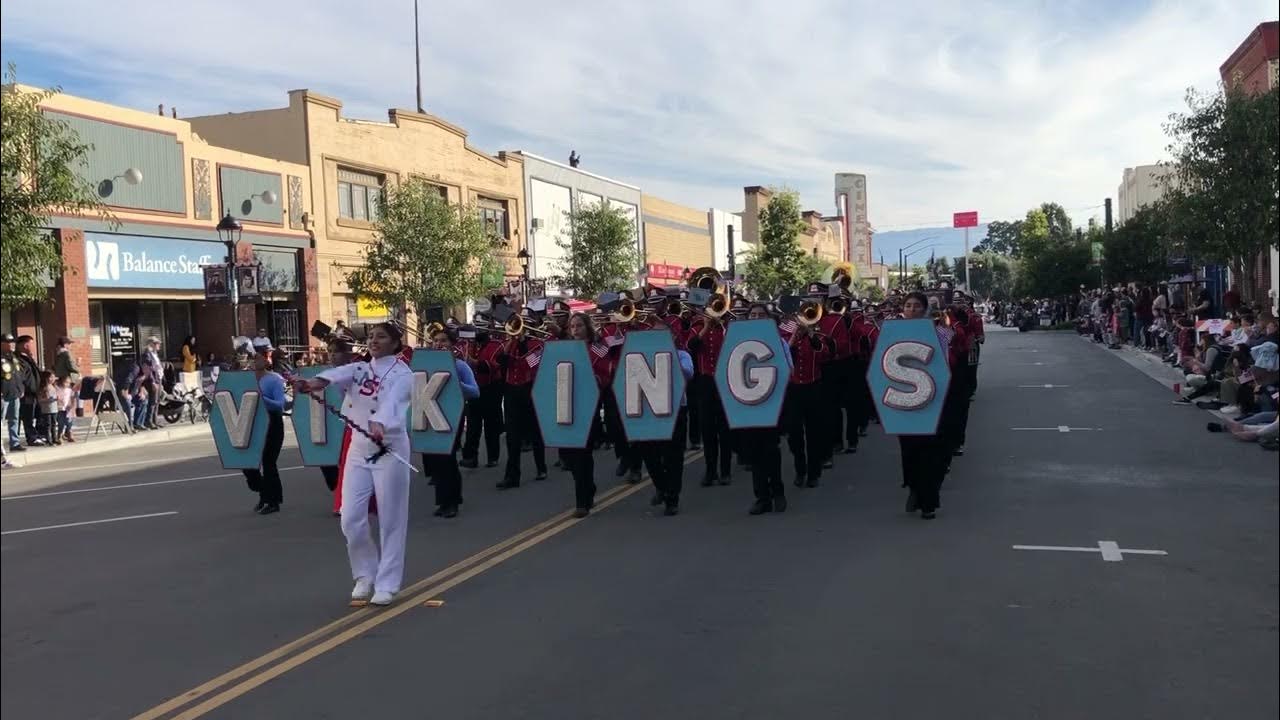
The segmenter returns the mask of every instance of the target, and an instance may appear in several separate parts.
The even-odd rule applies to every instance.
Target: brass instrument
[[[729,313],[731,307],[729,299],[723,292],[714,292],[703,309],[703,314],[712,319],[721,320],[723,316]]]
[[[853,283],[853,277],[846,269],[837,267],[832,272],[829,281],[830,283],[838,285],[842,291],[849,291]]]
[[[663,315],[674,316],[682,315],[687,310],[692,308],[679,298],[672,298],[665,303]]]
[[[437,333],[444,332],[446,329],[445,325],[441,323],[433,321],[425,326],[424,332],[420,339],[425,340],[429,342]]]
[[[843,297],[835,297],[828,300],[826,311],[834,315],[843,315],[849,310],[849,301]]]
[[[514,337],[528,333],[546,338],[551,334],[540,327],[526,323],[520,314],[514,314],[499,327],[495,327],[491,328],[491,332],[499,333]]]
[[[620,323],[627,323],[635,319],[640,312],[634,300],[630,298],[624,298],[619,303],[618,308],[611,312],[610,316],[613,321]]]
[[[822,318],[824,314],[824,308],[821,302],[806,300],[801,303],[796,315],[797,322],[808,328],[812,328],[816,326]]]
[[[727,296],[727,288],[722,279],[720,272],[713,267],[705,266],[696,269],[690,273],[687,283],[687,287],[694,287],[710,291],[713,294],[722,294]]]

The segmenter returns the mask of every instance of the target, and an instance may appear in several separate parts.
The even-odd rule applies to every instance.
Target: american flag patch
[[[590,346],[590,350],[593,355],[598,358],[605,358],[609,353],[609,347],[601,343],[592,343]]]
[[[779,325],[779,330],[784,333],[791,334],[798,330],[798,324],[793,320],[787,320]]]
[[[540,364],[541,356],[541,352],[535,352],[527,355],[525,359],[529,368],[536,368]]]
[[[610,347],[615,347],[621,345],[625,342],[625,337],[620,335],[611,335],[605,338],[605,343]]]

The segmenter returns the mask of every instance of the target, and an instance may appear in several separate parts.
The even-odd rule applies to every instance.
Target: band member
[[[673,432],[670,440],[649,441],[633,443],[634,448],[648,470],[655,489],[655,495],[651,505],[664,504],[664,516],[673,516],[679,513],[679,499],[683,484],[684,456],[686,445],[688,414],[687,398],[682,396]],[[677,348],[677,359],[687,384],[694,376],[694,363],[689,351]]]
[[[336,517],[341,515],[343,477],[345,473],[346,462],[353,434],[352,429],[348,426],[344,431],[342,448],[340,453],[338,471],[334,496],[334,505],[333,512]],[[345,364],[349,362],[367,362],[372,358],[367,350],[358,356],[349,354],[345,356],[345,360],[340,363],[335,361],[335,366]],[[407,345],[403,345],[399,357],[407,367],[411,361],[413,349]],[[369,501],[369,514],[377,515],[377,500],[376,495]]]
[[[846,447],[856,451],[859,438],[867,436],[867,427],[877,414],[867,377],[867,373],[870,360],[879,332],[879,327],[873,318],[862,312],[852,313],[850,324],[850,335],[853,354],[851,359],[849,383],[846,388],[846,403],[850,410],[850,424],[846,429]]]
[[[732,444],[724,411],[714,379],[715,368],[723,345],[726,329],[724,320],[704,313],[692,321],[691,333],[687,340],[687,348],[695,363],[695,373],[693,383],[696,387],[694,396],[700,405],[699,412],[702,428],[701,432],[704,449],[705,471],[701,486],[709,487],[717,483],[727,485],[731,483]]]
[[[788,506],[781,477],[781,456],[778,427],[765,428],[746,428],[739,431],[744,453],[751,469],[755,501],[749,509],[749,514],[758,515],[770,512],[784,512]],[[747,319],[771,319],[766,305],[756,303],[749,307]]]
[[[963,455],[969,410],[969,361],[971,349],[971,340],[967,326],[969,315],[962,306],[956,305],[948,309],[946,315],[947,323],[952,334],[949,345],[948,360],[952,378],[948,388],[941,421],[949,450],[946,460],[946,468],[950,468],[952,456]]]
[[[466,342],[464,358],[473,371],[480,393],[479,398],[466,402],[466,432],[460,467],[475,469],[478,465],[479,443],[483,433],[486,452],[486,467],[497,467],[500,453],[500,442],[503,429],[503,410],[502,405],[505,383],[503,368],[498,361],[502,346],[488,331],[481,329],[473,342]]]
[[[535,481],[545,480],[547,476],[545,449],[537,422],[532,400],[532,385],[541,357],[543,342],[529,337],[523,331],[518,335],[511,336],[503,343],[498,359],[506,378],[504,404],[506,415],[507,459],[504,479],[496,485],[501,490],[519,487],[521,478],[521,453],[525,441],[530,443],[536,470]]]
[[[433,514],[438,517],[451,518],[456,517],[459,507],[462,503],[461,480],[456,454],[461,442],[461,427],[448,455],[422,455],[423,471],[432,477],[434,483],[436,508]],[[470,366],[455,353],[454,357],[456,377],[464,398],[469,403],[479,398],[480,392]],[[435,350],[454,351],[456,332],[451,329],[439,329],[430,338],[430,347]]]
[[[604,425],[608,437],[612,443],[618,462],[615,472],[616,477],[626,476],[628,482],[634,484],[640,482],[642,461],[639,454],[631,446],[626,437],[616,399],[611,392],[605,394],[603,402]],[[640,319],[638,311],[627,321],[617,321],[606,323],[598,335],[601,340],[611,351],[612,361],[616,367],[627,332],[652,329],[650,323]],[[602,306],[609,306],[611,302],[597,303]]]
[[[978,370],[980,362],[981,347],[985,342],[985,332],[982,314],[975,309],[971,297],[966,304],[966,310],[968,314],[969,320],[966,324],[971,343],[971,348],[968,365],[968,385],[970,399],[976,394]]]
[[[597,489],[594,478],[595,467],[593,449],[598,439],[596,435],[600,430],[598,423],[593,423],[588,442],[585,448],[562,448],[562,457],[573,478],[575,491],[575,506],[574,517],[581,518],[587,516],[594,505],[594,500]],[[593,323],[588,315],[576,312],[568,319],[567,330],[570,339],[586,342],[594,377],[600,389],[601,398],[612,394],[609,387],[613,372],[613,356],[608,347],[598,341]],[[592,414],[598,413],[598,406]]]
[[[349,440],[350,429],[344,427],[344,433],[338,465],[322,466],[321,470],[329,491],[334,494],[334,516],[339,515],[340,499],[338,491],[342,460],[341,453],[345,451]],[[347,340],[335,338],[327,344],[331,366],[340,366],[352,361],[352,348]]]
[[[856,452],[857,438],[854,412],[849,410],[850,388],[853,370],[853,340],[850,328],[851,318],[847,313],[838,314],[830,312],[833,302],[829,299],[826,304],[827,310],[819,321],[818,330],[829,339],[833,351],[830,358],[822,368],[822,377],[819,384],[829,415],[826,425],[829,432],[829,452],[832,456],[838,448],[848,452]],[[850,432],[846,433],[846,410],[849,416],[848,423]],[[832,467],[829,460],[823,467]],[[843,298],[835,298],[841,302],[848,302]],[[852,443],[847,439],[852,435]]]
[[[410,447],[406,424],[413,382],[412,370],[401,358],[402,333],[396,325],[382,322],[371,329],[367,339],[370,359],[330,369],[310,380],[298,379],[295,386],[299,393],[320,392],[331,383],[345,391],[344,413],[369,434],[354,435],[346,457],[342,488],[341,525],[347,541],[349,561],[355,583],[350,596],[354,607],[370,602],[376,605],[389,605],[402,587],[410,482],[408,466],[389,456],[379,445],[403,458],[408,456]],[[379,529],[381,542],[376,544],[371,536],[367,504],[375,492],[380,500]]]
[[[946,445],[945,439],[940,433],[932,435],[899,435],[904,485],[910,489],[905,507],[907,512],[919,510],[923,519],[933,519],[940,504],[940,489],[945,471],[945,458],[950,456],[950,450]],[[916,291],[906,295],[902,307],[903,319],[918,319],[926,317],[929,300],[923,293]],[[938,336],[945,353],[948,349],[949,334],[943,328],[939,328]]]
[[[282,501],[282,486],[278,468],[278,460],[284,440],[284,423],[283,416],[285,401],[283,376],[269,370],[271,362],[270,353],[260,353],[254,357],[254,370],[261,399],[265,407],[268,423],[261,465],[261,469],[243,469],[249,489],[259,494],[259,498],[253,512],[263,515],[279,512]]]
[[[829,341],[816,335],[807,325],[791,319],[784,330],[784,337],[792,354],[792,370],[783,409],[783,416],[788,439],[788,446],[794,459],[796,475],[794,483],[797,487],[817,487],[826,455],[830,448],[829,430],[824,426],[830,416],[825,409],[820,383],[823,365],[832,354]]]

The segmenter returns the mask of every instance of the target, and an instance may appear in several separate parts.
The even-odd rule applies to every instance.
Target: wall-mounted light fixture
[[[264,190],[262,193],[251,196],[243,201],[241,205],[241,214],[245,216],[250,215],[253,210],[253,200],[259,200],[264,204],[269,206],[277,203],[278,197],[275,193],[269,190]]]
[[[135,187],[143,182],[143,175],[142,171],[134,167],[130,167],[121,174],[108,179],[102,180],[99,184],[97,190],[101,198],[108,198],[113,194],[115,189],[115,180],[124,179],[127,184]]]

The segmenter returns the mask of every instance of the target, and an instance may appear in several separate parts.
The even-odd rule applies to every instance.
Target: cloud
[[[800,190],[804,206],[832,212],[832,176],[838,172],[867,172],[871,223],[883,229],[945,221],[953,210],[977,208],[985,220],[1016,217],[1044,200],[1058,201],[1082,222],[1118,185],[1123,167],[1161,160],[1167,141],[1160,128],[1168,113],[1181,109],[1186,86],[1213,87],[1219,65],[1258,22],[1275,17],[1274,4],[1260,0],[1001,2],[778,2],[718,0],[587,5],[563,0],[477,3],[422,3],[424,106],[470,131],[473,144],[490,150],[521,149],[560,159],[576,148],[586,167],[691,206],[740,209],[744,185],[785,184]],[[70,92],[146,109],[162,102],[190,115],[283,106],[287,89],[306,87],[342,98],[346,115],[383,119],[387,108],[413,106],[412,11],[400,0],[253,3],[197,0],[182,3],[62,1],[56,14],[39,0],[10,0],[0,26],[6,59],[20,63],[20,73],[58,81]]]

